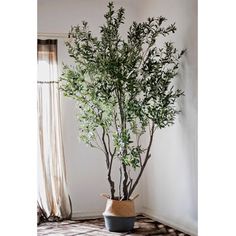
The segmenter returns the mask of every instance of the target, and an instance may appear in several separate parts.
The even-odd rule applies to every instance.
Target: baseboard
[[[197,232],[193,232],[193,230],[188,228],[185,226],[174,223],[169,220],[168,220],[161,216],[155,215],[149,210],[145,208],[143,209],[141,214],[159,222],[163,223],[165,225],[172,227],[176,229],[192,236],[196,236],[198,235]]]
[[[83,211],[79,212],[73,212],[72,215],[72,219],[90,219],[101,218],[103,217],[102,213],[103,213],[102,211],[86,212],[82,212]]]

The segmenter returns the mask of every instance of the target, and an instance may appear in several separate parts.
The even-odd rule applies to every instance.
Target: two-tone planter
[[[128,200],[118,200],[110,199],[106,194],[101,195],[107,198],[106,206],[105,210],[103,214],[105,222],[106,229],[112,232],[125,232],[130,231],[133,229],[136,217],[135,209],[134,204],[134,199],[138,197],[138,195],[132,199]]]

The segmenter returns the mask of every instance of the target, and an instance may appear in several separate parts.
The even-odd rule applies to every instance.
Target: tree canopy
[[[119,30],[125,19],[125,9],[121,8],[115,11],[114,4],[110,1],[105,18],[105,23],[100,28],[100,37],[95,37],[89,29],[87,22],[82,22],[82,25],[72,26],[69,34],[70,40],[66,44],[70,56],[74,59],[75,65],[71,66],[65,65],[60,81],[60,87],[66,96],[71,97],[78,102],[78,115],[81,140],[91,146],[99,149],[104,152],[108,171],[108,179],[111,189],[111,197],[114,198],[115,189],[111,174],[113,159],[117,158],[121,163],[120,172],[121,178],[119,186],[119,198],[128,199],[133,192],[151,155],[150,150],[155,130],[164,128],[173,124],[176,116],[180,112],[176,107],[176,101],[184,92],[176,88],[172,82],[178,72],[180,60],[185,51],[178,51],[172,42],[165,42],[161,47],[157,47],[157,39],[175,33],[176,29],[175,23],[166,26],[166,18],[161,16],[156,18],[148,18],[146,22],[141,23],[133,22],[128,31],[126,39],[121,36]],[[150,138],[148,147],[142,147],[139,137],[148,132]],[[134,181],[127,170],[127,166],[139,170],[138,178]],[[121,191],[121,185],[123,185],[123,195]]]

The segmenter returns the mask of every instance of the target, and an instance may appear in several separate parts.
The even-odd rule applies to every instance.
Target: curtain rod
[[[68,39],[68,33],[45,33],[39,32],[37,33],[38,37],[51,37],[60,38],[64,38]]]

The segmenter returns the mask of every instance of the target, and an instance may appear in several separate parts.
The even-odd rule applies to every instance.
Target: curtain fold
[[[37,98],[38,120],[38,205],[44,213],[44,217],[48,220],[59,220],[71,218],[71,213],[72,211],[70,198],[67,191],[66,174],[66,169],[62,137],[61,123],[60,96],[58,86],[57,57],[57,40],[38,40],[38,77],[37,86],[38,94]]]

